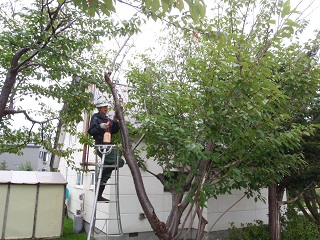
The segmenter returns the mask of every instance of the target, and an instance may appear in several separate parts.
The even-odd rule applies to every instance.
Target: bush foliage
[[[318,226],[313,222],[312,222],[303,215],[295,214],[286,219],[284,217],[282,220],[282,227],[281,240],[290,240],[294,239],[305,240],[320,240],[320,234]],[[270,240],[271,237],[268,231],[268,226],[261,221],[262,220],[258,220],[253,223],[241,224],[241,228],[236,228],[232,222],[231,227],[231,233],[228,240],[250,240],[254,239],[265,240]]]

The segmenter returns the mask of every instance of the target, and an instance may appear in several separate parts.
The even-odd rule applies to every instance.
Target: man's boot
[[[110,200],[103,197],[102,198],[102,194],[105,188],[105,185],[100,185],[98,192],[98,197],[97,201],[105,202],[109,202]]]

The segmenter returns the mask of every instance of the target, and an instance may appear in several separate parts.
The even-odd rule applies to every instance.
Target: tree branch
[[[4,117],[6,115],[12,114],[12,115],[16,114],[23,113],[28,120],[33,123],[43,124],[48,122],[52,120],[51,118],[51,120],[41,121],[37,121],[31,118],[26,111],[27,110],[19,110],[5,109],[4,113]]]
[[[234,206],[243,199],[246,195],[244,194],[243,196],[234,203],[222,213],[216,221],[212,224],[211,228],[207,231],[208,233],[206,235],[211,232],[213,228],[222,217]]]
[[[21,57],[27,52],[31,49],[29,48],[22,48],[20,49],[19,49],[15,55],[13,57],[11,63],[11,67],[13,70],[13,71],[17,70],[19,66],[18,62]]]
[[[295,197],[289,200],[285,201],[279,201],[279,205],[283,205],[291,203],[296,201],[302,196],[303,196],[304,193],[305,195],[305,191],[309,189],[314,183],[313,181],[311,184],[310,184],[305,188]]]

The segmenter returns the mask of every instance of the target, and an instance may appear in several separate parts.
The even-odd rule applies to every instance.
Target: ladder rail
[[[103,236],[109,237],[122,236],[123,232],[121,221],[120,209],[119,192],[119,153],[117,145],[96,145],[96,150],[102,154],[102,158],[98,161],[97,153],[96,156],[95,174],[96,178],[95,191],[94,200],[90,222],[90,228],[87,236],[87,240],[90,240],[92,236],[93,238],[95,233],[94,229],[97,221],[104,220],[106,228],[106,232]],[[101,182],[102,175],[103,169],[109,167],[115,168],[113,172],[115,176],[115,183],[104,184],[107,185],[114,185],[115,189],[115,201],[111,201],[107,203],[115,203],[116,213],[116,218],[98,218],[96,217],[98,198],[98,190],[100,186]],[[116,164],[112,165],[104,165],[104,161],[106,156],[111,153],[112,150],[116,150]],[[114,234],[108,234],[108,221],[115,220],[117,221],[118,233]]]
[[[117,219],[120,219],[116,222],[118,223],[119,236],[121,236],[123,235],[123,231],[121,222],[120,209],[119,192],[119,150],[117,153],[116,163],[117,167],[115,173],[115,180],[117,184],[115,185],[116,203],[116,207]]]

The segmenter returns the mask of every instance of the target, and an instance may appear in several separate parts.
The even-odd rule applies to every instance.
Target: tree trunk
[[[124,118],[124,116],[120,105],[118,96],[116,91],[115,86],[111,81],[108,72],[105,75],[105,81],[109,86],[111,90],[115,103],[115,108],[116,114],[119,120],[122,138],[122,143],[124,152],[124,156],[131,172],[133,178],[134,184],[139,201],[144,212],[154,232],[159,239],[164,240],[169,240],[171,239],[168,233],[168,230],[165,223],[159,220],[153,206],[150,201],[146,193],[143,181],[139,167],[132,147],[130,142],[129,135]]]
[[[2,122],[2,120],[5,114],[6,104],[7,106],[8,101],[11,91],[14,86],[18,72],[17,70],[9,70],[6,76],[6,78],[3,86],[1,91],[0,100],[0,122]]]
[[[305,204],[309,211],[310,215],[313,219],[313,221],[316,221],[318,225],[320,220],[320,219],[318,211],[318,207],[316,203],[314,198],[312,198],[317,196],[311,196],[314,188],[309,189],[311,190],[305,192],[303,195],[303,197]],[[308,195],[310,192],[310,196]]]
[[[306,210],[304,205],[299,202],[301,201],[297,201],[297,205],[299,209],[304,215],[304,216],[310,220],[311,222],[315,220],[309,215],[309,214]]]
[[[20,48],[12,58],[11,62],[11,66],[7,73],[5,81],[1,91],[0,100],[0,122],[2,122],[2,120],[5,114],[6,105],[7,105],[9,97],[16,81],[17,76],[19,71],[19,61],[22,56],[29,51],[29,48]]]
[[[129,167],[134,181],[134,184],[139,201],[149,223],[157,237],[162,240],[168,240],[177,239],[179,234],[179,227],[182,215],[189,204],[187,200],[183,198],[184,194],[190,194],[198,191],[195,189],[191,189],[191,183],[194,179],[197,182],[202,182],[205,176],[200,176],[195,179],[193,174],[187,178],[189,179],[184,187],[183,186],[184,192],[183,194],[172,192],[172,208],[166,224],[160,221],[146,193],[140,170],[138,163],[134,154],[134,150],[131,145],[129,135],[124,118],[124,116],[119,102],[119,98],[116,91],[115,86],[111,81],[108,73],[105,74],[105,80],[109,87],[112,93],[115,104],[115,111],[120,124],[124,156]],[[207,220],[202,217],[202,211],[197,211],[200,222],[197,235],[197,239],[201,239],[204,234],[204,230],[207,223]],[[199,171],[204,173],[207,167],[208,161],[199,162]],[[206,151],[211,151],[214,147],[214,143],[211,140],[206,147]]]
[[[199,208],[201,207],[198,207],[197,212],[199,220],[198,229],[196,236],[196,240],[202,240],[204,238],[205,228],[208,223],[208,221],[204,218],[202,213],[203,211],[204,210]]]
[[[168,217],[166,224],[168,227],[168,232],[170,236],[177,236],[180,222],[182,214],[184,210],[181,203],[182,202],[183,194],[174,192],[171,193],[172,199],[172,209]]]
[[[53,145],[54,150],[57,150],[58,148],[58,146],[60,142],[59,142],[61,134],[62,126],[62,122],[60,118],[57,126],[57,130],[54,142],[54,147]],[[52,153],[50,161],[50,171],[52,171],[55,169],[53,168],[55,163],[56,157],[57,155],[54,153]]]
[[[281,232],[280,211],[280,204],[279,204],[282,200],[284,191],[285,190],[281,188],[276,184],[274,184],[268,187],[268,198],[269,218],[269,232],[272,238],[272,240],[280,240]]]

